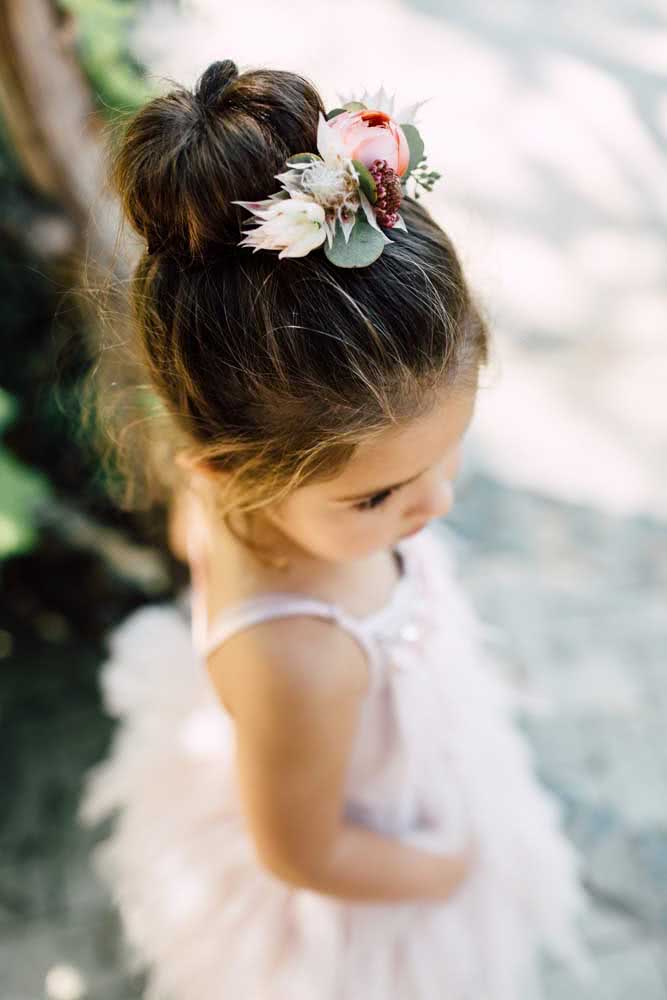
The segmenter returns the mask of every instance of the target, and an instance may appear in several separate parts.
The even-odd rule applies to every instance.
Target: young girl
[[[107,709],[121,720],[109,757],[91,773],[80,813],[87,824],[117,812],[112,835],[96,848],[96,863],[112,889],[136,963],[148,972],[148,997],[177,1000],[538,1000],[540,950],[587,967],[575,925],[582,899],[575,853],[561,831],[557,808],[535,778],[529,751],[510,718],[515,703],[484,648],[477,620],[459,588],[444,534],[427,526],[446,515],[487,352],[487,333],[449,239],[404,187],[410,171],[428,187],[417,130],[405,114],[358,101],[328,114],[310,82],[287,71],[242,72],[229,60],[209,66],[193,92],[180,88],[149,102],[132,120],[115,154],[114,177],[128,217],[147,245],[130,290],[148,375],[172,425],[174,463],[164,469],[166,480],[180,473],[172,507],[171,544],[191,566],[192,588],[176,603],[138,610],[114,632],[102,680]],[[240,241],[250,208],[257,226]]]

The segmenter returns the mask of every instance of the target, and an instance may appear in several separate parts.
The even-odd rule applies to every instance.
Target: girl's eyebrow
[[[427,467],[406,480],[376,489],[367,491],[358,495],[339,498],[332,502],[339,503],[366,499],[383,492],[394,490],[415,480],[431,467]],[[459,440],[463,438],[469,427],[472,421],[473,413],[471,413],[468,418],[466,425],[460,435]]]
[[[336,502],[345,502],[365,499],[383,492],[394,490],[415,480],[427,470],[422,470],[413,476],[403,481],[375,489],[369,490],[357,495],[338,498]]]

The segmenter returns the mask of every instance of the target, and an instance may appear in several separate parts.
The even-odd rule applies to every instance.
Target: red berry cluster
[[[373,206],[378,224],[388,229],[393,227],[398,218],[398,211],[402,198],[402,194],[400,180],[396,173],[384,159],[376,159],[369,168],[375,182],[377,191],[377,200]]]

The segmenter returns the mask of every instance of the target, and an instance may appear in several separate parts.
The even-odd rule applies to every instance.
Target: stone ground
[[[546,970],[548,1000],[607,1000],[634,995],[646,1000],[667,997],[667,754],[664,737],[667,714],[666,664],[667,626],[663,597],[667,576],[667,525],[646,517],[620,518],[503,487],[489,478],[471,477],[451,520],[462,540],[462,573],[484,620],[500,626],[499,645],[509,675],[523,688],[550,701],[552,713],[526,715],[521,722],[533,746],[539,775],[562,801],[565,829],[583,854],[590,912],[583,928],[594,949],[601,977],[599,990],[584,989],[563,970]]]
[[[600,989],[585,991],[563,968],[544,964],[548,1000],[619,1000],[630,994],[649,1000],[667,999],[667,752],[664,739],[667,705],[663,652],[667,645],[667,622],[659,595],[667,582],[667,527],[648,518],[620,519],[505,487],[479,474],[467,479],[449,523],[460,545],[461,573],[484,620],[498,629],[496,645],[507,673],[526,690],[551,701],[554,711],[525,713],[519,721],[533,745],[539,776],[562,802],[565,829],[583,853],[590,911],[585,928],[601,973]],[[64,639],[55,632],[51,642],[18,637],[1,674],[4,742],[2,783],[7,805],[0,827],[0,994],[4,1000],[37,1000],[44,995],[45,975],[56,964],[67,963],[82,972],[94,1000],[130,1000],[141,995],[141,977],[128,972],[116,917],[88,862],[92,836],[77,827],[74,817],[83,772],[105,753],[113,724],[100,713],[95,673],[103,651],[76,632]],[[5,641],[12,624],[4,621]]]

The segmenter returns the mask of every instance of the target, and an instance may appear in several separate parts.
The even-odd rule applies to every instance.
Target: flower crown
[[[304,152],[293,155],[285,162],[289,170],[276,175],[283,188],[262,201],[233,201],[253,213],[255,228],[243,231],[246,237],[237,245],[279,251],[279,257],[301,257],[325,243],[324,253],[333,264],[349,268],[366,267],[378,258],[386,244],[393,242],[382,230],[394,228],[407,229],[399,211],[408,177],[428,191],[442,174],[426,169],[423,142],[414,123],[417,110],[424,100],[393,114],[394,98],[388,99],[383,87],[374,95],[347,101],[324,115],[320,112],[317,136],[318,153]],[[420,197],[415,186],[414,197]]]

